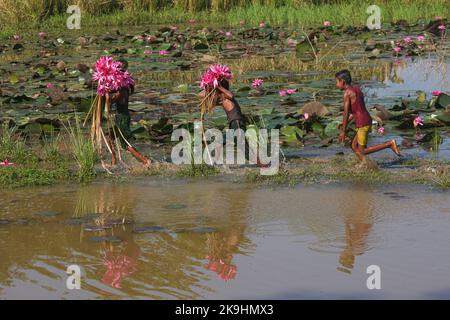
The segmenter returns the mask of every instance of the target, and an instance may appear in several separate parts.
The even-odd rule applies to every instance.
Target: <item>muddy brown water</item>
[[[347,298],[368,299],[413,298],[450,298],[450,257],[447,252],[450,239],[450,202],[449,193],[416,186],[371,187],[351,184],[286,187],[263,187],[214,179],[206,181],[179,181],[140,179],[132,184],[97,183],[87,187],[65,186],[4,191],[0,195],[1,210],[0,215],[0,299],[26,298],[33,299],[249,299]],[[81,290],[68,290],[66,269],[71,265],[78,265],[82,271]],[[366,285],[367,267],[375,264],[381,268],[381,290],[369,290]]]

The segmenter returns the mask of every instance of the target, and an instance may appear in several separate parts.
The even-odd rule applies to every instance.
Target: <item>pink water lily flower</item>
[[[304,113],[304,115],[303,115],[305,120],[308,120],[310,117],[309,113]]]
[[[404,37],[404,42],[407,43],[411,43],[412,41],[411,37],[406,37],[405,39]]]
[[[291,47],[296,45],[296,41],[294,39],[290,38],[288,40],[288,46],[292,46]]]
[[[260,28],[264,28],[265,27],[265,23],[264,22],[260,22],[259,26]]]
[[[40,32],[39,31],[38,36],[40,39],[44,39],[46,37],[46,33],[44,32]]]
[[[13,36],[13,38],[15,41],[19,41],[21,38],[21,36],[17,34]]]
[[[434,96],[438,96],[442,94],[442,92],[440,91],[433,91],[432,94]]]
[[[442,17],[440,16],[435,16],[435,20],[442,20]]]
[[[425,40],[425,37],[423,36],[418,36],[417,39],[417,41],[422,42],[426,41]]]
[[[11,166],[16,164],[12,162],[9,162],[7,159],[5,160],[1,162],[0,161],[0,166]]]
[[[166,50],[161,50],[159,51],[159,55],[165,56],[163,55],[167,55],[170,53]]]
[[[331,26],[331,22],[329,21],[324,21],[323,25],[326,27],[330,27]]]
[[[379,133],[377,134],[383,135],[385,131],[385,128],[383,127],[379,127],[377,131]]]
[[[261,79],[254,79],[252,83],[252,87],[256,89],[257,88],[261,87],[262,86],[264,81]]]
[[[420,126],[423,126],[423,119],[419,116],[418,116],[414,119],[413,124],[415,128],[416,128]]]
[[[279,91],[279,95],[282,96],[287,96],[287,92],[285,91]]]
[[[225,36],[228,37],[232,37],[232,32],[229,32],[229,31],[225,33]]]
[[[145,50],[144,53],[146,55],[151,55],[152,53],[152,51],[150,50]]]
[[[47,83],[46,87],[47,89],[51,89],[54,88],[54,84],[52,83]]]
[[[393,50],[397,53],[399,53],[401,50],[401,48],[399,47],[394,47]]]
[[[297,90],[295,89],[290,89],[286,90],[287,95],[291,95],[295,93],[296,93]]]
[[[444,30],[446,29],[445,25],[441,25],[437,27],[439,28],[438,29],[443,31]]]
[[[156,41],[157,39],[157,37],[153,36],[148,36],[146,39],[146,41],[151,43],[152,42]]]

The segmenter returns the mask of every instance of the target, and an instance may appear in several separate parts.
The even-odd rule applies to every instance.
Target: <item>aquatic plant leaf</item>
[[[336,137],[340,134],[340,129],[337,127],[339,126],[341,122],[336,120],[335,120],[331,122],[325,127],[324,133],[327,137],[331,138],[335,138]]]
[[[283,136],[285,137],[287,142],[290,143],[296,142],[304,137],[304,131],[299,128],[295,126],[283,126],[280,131]]]

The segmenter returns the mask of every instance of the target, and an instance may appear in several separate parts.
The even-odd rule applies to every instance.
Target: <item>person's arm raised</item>
[[[226,99],[232,100],[234,97],[234,96],[232,92],[226,89],[219,85],[217,88],[219,91],[223,93]]]

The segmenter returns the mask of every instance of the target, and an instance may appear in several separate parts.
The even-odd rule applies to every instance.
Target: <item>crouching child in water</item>
[[[352,78],[350,72],[347,70],[342,70],[335,75],[336,79],[336,85],[340,90],[344,91],[344,108],[343,121],[341,125],[342,130],[338,140],[341,143],[345,142],[347,127],[350,122],[355,121],[356,127],[356,134],[352,143],[352,150],[358,157],[360,161],[364,161],[366,155],[380,151],[389,148],[398,156],[401,156],[399,149],[395,140],[388,141],[384,143],[368,147],[367,145],[368,139],[368,135],[371,130],[372,124],[372,119],[365,105],[364,96],[359,86],[352,85]]]
[[[119,139],[121,146],[132,154],[137,159],[142,162],[145,166],[149,166],[152,162],[145,157],[127,142],[133,137],[131,130],[131,118],[129,110],[129,96],[134,93],[134,85],[129,88],[122,88],[116,92],[110,93],[111,110],[115,115],[115,122],[116,130],[109,128],[108,141],[112,154],[112,164],[114,167],[117,163],[117,156],[113,144],[115,139]],[[127,69],[128,65],[127,61],[121,58],[122,67],[125,71]]]

